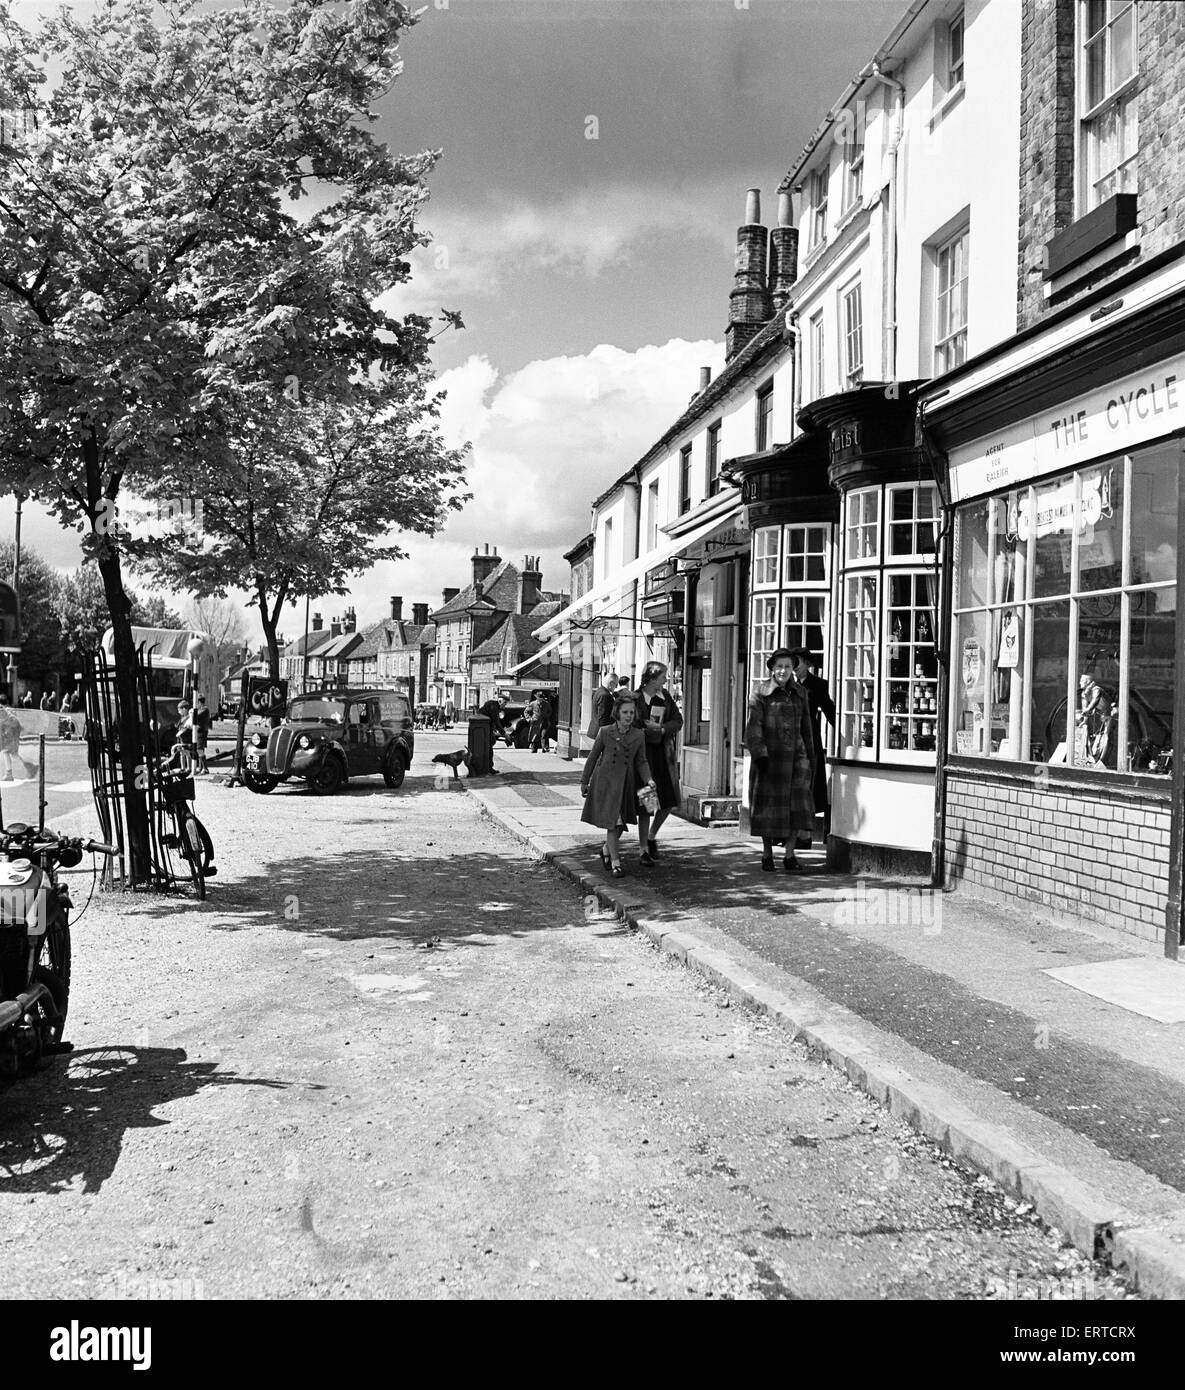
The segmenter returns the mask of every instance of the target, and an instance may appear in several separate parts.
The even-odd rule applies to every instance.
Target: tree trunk
[[[143,773],[144,749],[135,679],[136,657],[131,620],[131,603],[123,587],[118,552],[109,540],[100,546],[98,561],[112,623],[114,652],[112,664],[119,711],[119,753],[123,784],[130,880],[133,886],[149,882],[151,878],[151,859],[146,785]]]
[[[269,676],[272,681],[277,681],[280,675],[279,662],[279,649],[277,633],[278,619],[268,605],[266,594],[261,585],[257,585],[257,599],[268,652]],[[276,727],[280,722],[280,717],[274,714],[270,718],[271,727]]]

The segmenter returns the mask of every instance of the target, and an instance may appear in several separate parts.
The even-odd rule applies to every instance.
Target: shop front
[[[1174,956],[1180,941],[1180,768],[1174,769],[1174,730],[1180,706],[1178,603],[1182,452],[1185,423],[1185,317],[1166,335],[1162,316],[1157,327],[1137,319],[1040,357],[1036,339],[1023,373],[1002,370],[977,389],[952,378],[921,392],[924,437],[946,463],[951,545],[950,684],[943,728],[939,827],[946,880],[1004,900],[1025,899],[1067,919],[1096,921],[1163,945]]]

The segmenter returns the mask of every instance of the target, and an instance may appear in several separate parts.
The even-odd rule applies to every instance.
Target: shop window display
[[[825,677],[826,663],[831,554],[835,527],[829,524],[792,524],[763,528],[755,532],[753,552],[753,595],[750,608],[750,692],[755,691],[768,679],[764,661],[778,645],[803,646],[813,653]]]
[[[956,520],[954,635],[962,679],[951,677],[951,752],[1111,771],[1165,774],[1171,769],[1176,626],[1177,483],[1181,446],[1172,441],[1069,472],[995,498],[958,509]]]

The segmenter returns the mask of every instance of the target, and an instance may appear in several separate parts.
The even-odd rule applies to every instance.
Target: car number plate
[[[247,765],[253,769],[259,767],[260,759],[258,750],[249,750],[246,754]]]

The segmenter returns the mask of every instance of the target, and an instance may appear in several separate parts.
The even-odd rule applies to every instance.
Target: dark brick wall
[[[1074,0],[1023,0],[1021,101],[1020,232],[1018,276],[1018,328],[1027,328],[1050,312],[1075,302],[1116,274],[1180,242],[1185,235],[1185,126],[1180,117],[1185,93],[1185,4],[1140,0],[1139,9],[1140,88],[1138,98],[1139,151],[1138,172],[1139,248],[1046,301],[1041,272],[1043,247],[1053,235],[1069,226],[1074,218]]]
[[[972,775],[951,771],[947,783],[946,858],[948,884],[971,886],[975,892],[1006,903],[1022,898],[1058,917],[1097,922],[1151,942],[1163,941],[1167,894],[1170,827],[1170,804],[1118,786],[1105,792],[1053,784],[992,769]]]

